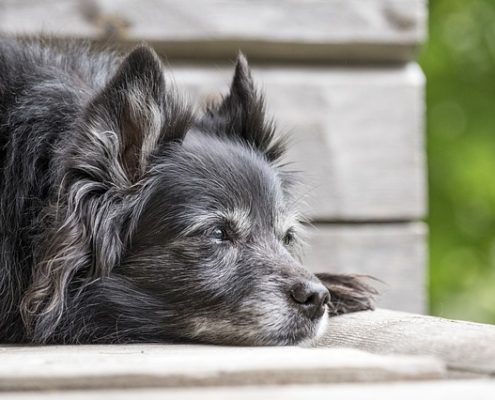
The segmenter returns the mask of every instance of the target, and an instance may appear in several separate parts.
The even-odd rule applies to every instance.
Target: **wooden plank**
[[[383,283],[371,282],[381,291],[377,302],[379,306],[396,310],[423,313],[426,309],[426,227],[421,223],[405,223],[401,224],[330,225],[315,225],[313,230],[310,230],[308,239],[309,245],[305,255],[305,265],[314,272],[357,273],[369,274],[383,281]]]
[[[274,115],[282,132],[290,132],[293,141],[287,159],[294,162],[291,168],[303,171],[302,178],[306,185],[300,187],[301,203],[307,202],[306,210],[311,218],[318,221],[339,220],[393,220],[416,219],[424,216],[426,205],[423,131],[423,75],[415,63],[404,66],[374,68],[366,67],[349,69],[339,68],[314,68],[288,67],[254,68],[254,78],[265,91],[270,114]],[[179,87],[186,90],[197,105],[227,89],[232,73],[232,67],[177,67],[172,72]]]
[[[306,385],[298,385],[234,388],[230,387],[177,389],[118,390],[88,391],[16,393],[4,394],[2,398],[6,398],[14,400],[53,400],[57,399],[78,400],[122,400],[135,399],[158,400],[166,399],[183,400],[190,400],[194,399],[211,400],[231,399],[242,400],[261,399],[284,400],[330,399],[335,400],[415,400],[419,399],[452,400],[474,399],[479,400],[492,400],[495,389],[495,380],[460,380],[456,381],[444,381],[373,384]]]
[[[289,349],[282,347],[234,347],[179,345],[123,345],[81,346],[16,347],[0,347],[0,390],[40,390],[150,387],[175,387],[253,385],[343,382],[392,381],[442,378],[445,372],[444,365],[432,357],[380,356],[349,349],[317,349],[293,347]]]
[[[495,378],[495,326],[398,312],[387,310],[378,310],[374,312],[362,312],[331,318],[326,333],[319,342],[318,346],[357,348],[379,354],[408,354],[412,355],[423,354],[431,355],[442,359],[451,371],[475,374],[484,374]]]
[[[10,1],[1,2],[0,21],[1,31],[8,34],[55,34],[60,37],[71,37],[101,39],[113,37],[123,42],[134,43],[145,40],[153,43],[171,57],[190,58],[223,58],[234,55],[241,47],[254,58],[327,61],[332,60],[409,60],[415,58],[415,47],[425,38],[426,12],[426,0],[326,0],[307,0],[303,2],[294,0],[253,2],[248,0],[225,1],[215,0],[190,0],[186,3],[175,0],[65,0],[53,0],[41,2],[36,0]]]

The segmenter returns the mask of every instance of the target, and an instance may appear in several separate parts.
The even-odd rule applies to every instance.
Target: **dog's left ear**
[[[254,84],[246,58],[240,52],[236,62],[234,75],[229,92],[219,104],[208,107],[204,116],[198,123],[200,129],[217,135],[241,140],[264,154],[269,161],[277,161],[285,151],[285,144],[283,138],[276,139],[274,126],[273,122],[266,115],[263,96],[259,93]]]

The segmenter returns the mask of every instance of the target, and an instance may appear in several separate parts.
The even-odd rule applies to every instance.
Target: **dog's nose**
[[[330,295],[327,288],[321,284],[309,281],[307,282],[300,282],[294,285],[290,290],[290,295],[293,300],[306,316],[312,319],[317,319],[321,317],[325,310],[325,305],[330,301]]]

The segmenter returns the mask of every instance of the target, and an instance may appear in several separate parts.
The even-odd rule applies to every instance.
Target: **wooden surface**
[[[375,68],[290,68],[286,67],[254,68],[254,79],[264,89],[270,114],[274,115],[282,132],[289,132],[292,138],[288,160],[293,161],[291,168],[300,171],[305,184],[300,190],[302,201],[307,203],[306,210],[311,218],[318,221],[341,220],[402,220],[422,218],[425,213],[425,176],[423,132],[423,74],[414,64],[402,66]],[[188,92],[191,99],[201,106],[204,100],[218,95],[219,91],[226,91],[232,75],[232,67],[208,67],[175,67],[172,72],[178,86]]]
[[[378,384],[368,384],[308,385],[275,386],[234,388],[230,387],[181,389],[115,390],[32,393],[10,393],[0,394],[0,398],[16,400],[57,400],[61,399],[74,400],[127,400],[132,399],[155,400],[163,399],[184,400],[198,399],[205,400],[248,400],[259,399],[282,400],[306,400],[310,399],[335,400],[412,400],[424,399],[445,400],[492,400],[495,392],[495,380],[460,380],[458,381],[409,382]]]
[[[361,273],[370,275],[380,279],[384,283],[372,282],[380,291],[377,304],[382,307],[398,310],[421,313],[426,311],[425,265],[426,253],[426,226],[421,223],[405,223],[401,224],[330,225],[326,224],[315,225],[314,229],[309,231],[309,245],[304,258],[306,266],[313,272]]]
[[[351,347],[379,354],[408,354],[412,355],[423,354],[435,356],[443,360],[452,373],[482,374],[495,378],[495,326],[491,325],[473,323],[384,310],[378,310],[374,312],[363,312],[341,316],[330,319],[326,333],[318,343],[319,346],[334,347]]]
[[[433,398],[437,400],[492,399],[495,388],[495,326],[382,310],[350,314],[330,319],[326,332],[315,348],[287,347],[238,347],[175,345],[52,346],[31,347],[13,346],[0,347],[0,397],[16,399],[128,399],[132,398],[211,399],[240,399],[265,398],[286,400],[316,398],[346,399],[402,399]],[[453,381],[445,378],[461,374],[477,379]],[[351,347],[366,349],[369,353]]]
[[[417,45],[425,37],[426,11],[426,0],[311,0],[303,1],[287,0],[281,1],[271,0],[254,2],[249,0],[221,1],[190,0],[183,2],[172,0],[46,0],[5,0],[0,3],[0,28],[2,32],[19,34],[55,34],[60,37],[73,37],[99,39],[114,37],[122,43],[136,43],[144,40],[154,43],[158,49],[172,57],[199,59],[225,58],[234,55],[240,47],[254,58],[270,59],[326,61],[330,60],[401,61],[413,59]]]
[[[446,375],[444,366],[439,360],[429,357],[380,356],[349,349],[325,349],[270,347],[235,347],[171,345],[80,346],[19,347],[0,347],[0,390],[37,390],[152,387],[173,387],[255,385],[313,383],[357,382],[437,379]]]

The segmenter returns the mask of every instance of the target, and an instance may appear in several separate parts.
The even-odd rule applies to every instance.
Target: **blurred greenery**
[[[430,310],[433,314],[448,317],[495,323],[495,0],[430,0],[429,27],[429,39],[421,51],[420,61],[427,78],[427,141],[429,165],[430,285]]]

